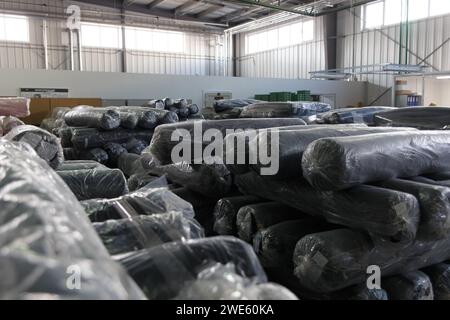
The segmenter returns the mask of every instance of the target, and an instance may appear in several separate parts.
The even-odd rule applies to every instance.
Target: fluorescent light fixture
[[[318,73],[312,73],[311,78],[314,79],[318,79],[337,80],[346,80],[350,78],[351,76],[351,74],[345,73],[336,73],[332,72],[326,73],[316,72]]]
[[[444,76],[440,76],[436,77],[436,79],[441,80],[445,80],[450,79],[450,75],[446,75]]]
[[[383,66],[383,71],[387,72],[388,71],[393,72],[397,72],[416,73],[420,73],[423,71],[424,67],[425,66],[418,65],[414,65],[396,64],[387,64]]]

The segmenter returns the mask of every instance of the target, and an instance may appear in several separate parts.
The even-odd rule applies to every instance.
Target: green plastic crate
[[[297,92],[297,97],[298,101],[311,101],[311,92],[308,90],[300,90],[298,91]]]
[[[270,101],[270,95],[266,94],[256,94],[255,97],[256,100],[265,101]]]

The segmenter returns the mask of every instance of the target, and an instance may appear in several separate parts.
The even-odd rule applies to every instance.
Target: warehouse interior
[[[450,300],[450,132],[450,0],[437,0],[0,0],[0,266],[0,300],[273,300],[307,300]],[[241,312],[259,314],[267,311],[249,308]]]

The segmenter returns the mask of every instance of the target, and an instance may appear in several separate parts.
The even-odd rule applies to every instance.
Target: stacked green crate
[[[299,101],[298,98],[298,97],[297,93],[291,93],[291,96],[290,101],[295,101],[293,102],[298,101]]]
[[[289,92],[279,92],[278,95],[278,101],[282,102],[286,102],[291,100],[291,93]]]
[[[297,91],[297,101],[311,101],[311,92],[308,90],[301,90]]]
[[[276,92],[271,92],[269,96],[269,101],[273,102],[278,101],[279,101],[278,98],[278,93]]]
[[[268,94],[255,94],[255,98],[256,100],[265,101],[270,101],[270,95]]]

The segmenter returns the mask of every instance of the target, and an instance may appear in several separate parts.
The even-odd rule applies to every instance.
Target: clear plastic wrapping
[[[121,154],[120,155],[117,160],[117,166],[127,177],[131,177],[132,175],[144,172],[144,169],[141,163],[141,157],[138,155],[131,153],[125,153],[125,152]]]
[[[407,131],[376,134],[352,137],[324,138],[311,143],[303,154],[302,165],[304,177],[316,188],[322,190],[340,190],[364,183],[380,181],[396,178],[402,178],[415,177],[424,174],[450,170],[450,132],[434,131]]]
[[[200,111],[199,106],[198,108],[197,104],[192,104],[188,105],[189,114],[190,116],[195,115],[197,115]]]
[[[196,220],[200,222],[205,229],[206,236],[213,235],[213,229],[214,217],[213,213],[217,200],[218,199],[203,196],[188,189],[184,187],[171,190],[177,195],[192,205],[195,212],[195,216]]]
[[[65,158],[70,159],[78,159],[94,161],[98,162],[102,164],[107,164],[109,160],[109,158],[108,154],[104,149],[100,148],[94,148],[87,150],[80,150],[72,149],[68,148],[71,150],[71,154],[67,157]],[[65,149],[63,150],[67,150],[65,154],[70,150]]]
[[[422,183],[420,182],[397,179],[392,179],[375,184],[378,186],[411,194],[418,199],[420,207],[420,222],[417,236],[421,238],[432,240],[437,240],[447,238],[450,234],[450,188]]]
[[[297,242],[305,236],[314,233],[321,232],[338,228],[337,226],[329,224],[322,220],[312,217],[302,219],[287,221],[276,224],[260,231],[256,234],[253,240],[253,246],[256,253],[259,258],[262,265],[267,268],[284,268],[288,267],[291,271],[293,268],[293,264],[292,259],[294,250]]]
[[[0,116],[0,137],[9,133],[14,128],[19,126],[24,125],[24,122],[17,118],[13,116]]]
[[[263,102],[258,100],[252,99],[223,99],[225,100],[221,100],[215,101],[213,106],[216,113],[217,112],[223,112],[229,110],[231,110],[237,108],[242,108],[248,105]]]
[[[407,126],[425,130],[445,130],[449,128],[450,124],[450,107],[410,107],[408,108],[400,108],[389,111],[381,112],[376,115],[374,120],[376,125],[383,126],[391,126],[396,127],[403,126]]]
[[[120,261],[149,299],[174,299],[187,284],[197,279],[198,274],[204,269],[218,263],[224,264],[233,263],[236,268],[236,274],[240,276],[250,278],[257,283],[263,283],[268,280],[251,247],[244,242],[233,237],[214,237],[210,238],[167,243],[150,249],[137,251],[121,257]]]
[[[71,171],[75,170],[94,169],[108,169],[107,167],[98,162],[90,160],[67,160],[62,163],[56,170],[59,171]]]
[[[120,219],[124,217],[121,214],[121,209],[125,207],[136,212],[137,215],[149,215],[157,213],[162,213],[172,211],[177,211],[189,218],[194,218],[194,212],[191,204],[182,199],[167,189],[167,187],[157,186],[161,181],[155,181],[142,188],[130,193],[114,199],[94,199],[81,202],[86,212],[92,222],[102,222],[111,219]]]
[[[410,244],[396,247],[386,246],[383,242],[373,241],[365,233],[348,229],[340,229],[321,233],[312,234],[304,237],[297,243],[293,257],[295,269],[294,273],[302,285],[315,292],[332,292],[366,281],[368,267],[374,265],[380,267],[381,275],[385,277],[409,272],[440,263],[450,258],[450,237],[446,239],[437,241],[426,241],[416,240]]]
[[[153,99],[155,100],[150,100],[146,102],[143,106],[146,107],[154,108],[164,110],[165,106],[164,101],[160,99]]]
[[[382,283],[383,287],[387,292],[390,300],[434,300],[433,288],[429,277],[424,273],[420,271],[414,271],[406,273],[389,277],[382,279]]]
[[[152,175],[146,172],[141,172],[131,175],[128,179],[128,187],[130,192],[133,191],[137,190],[147,185],[147,184],[159,179],[161,177]]]
[[[433,289],[434,295],[434,300],[450,300],[450,265],[446,263],[442,263],[423,269],[423,271],[427,274],[431,281]]]
[[[150,145],[143,153],[151,154],[153,158],[163,165],[172,163],[171,155],[172,149],[180,142],[171,140],[172,135],[175,131],[182,134],[181,129],[187,130],[189,137],[183,137],[183,141],[187,141],[193,149],[196,144],[200,144],[202,152],[209,143],[202,140],[203,135],[206,130],[213,128],[217,129],[225,136],[227,129],[261,129],[273,127],[278,127],[298,125],[305,125],[304,121],[300,119],[275,119],[246,119],[224,120],[205,120],[191,121],[173,124],[161,125],[156,128]],[[201,136],[194,136],[194,130],[196,126],[201,125]],[[195,152],[191,152],[192,160],[194,160]]]
[[[154,165],[151,165],[147,167],[144,164],[144,168],[148,168],[148,172],[157,175],[166,175],[169,180],[177,184],[208,197],[221,197],[227,194],[230,190],[232,186],[232,177],[226,166],[222,164],[189,164],[185,162],[181,162],[162,166]],[[145,156],[143,160],[145,161]]]
[[[274,141],[278,149],[279,157],[279,169],[275,176],[282,179],[296,178],[302,178],[302,171],[301,164],[303,153],[309,144],[321,138],[332,137],[358,136],[367,134],[415,130],[411,128],[389,128],[379,127],[375,128],[363,127],[337,127],[331,126],[313,127],[307,126],[303,128],[288,130],[277,130],[277,139],[272,139],[272,135],[270,131],[267,133],[259,133],[257,137],[251,143],[258,144],[259,148],[253,152],[261,152],[258,150],[262,149],[268,153],[272,148],[271,142]],[[251,166],[258,174],[264,166],[258,163]],[[256,160],[258,155],[253,155]]]
[[[58,171],[59,176],[61,177],[77,198],[79,200],[84,200],[102,198],[115,198],[128,193],[127,181],[121,170],[117,169],[110,169],[95,168],[90,169]]]
[[[237,234],[240,239],[253,244],[253,239],[256,233],[281,222],[301,219],[309,216],[291,207],[275,202],[262,202],[264,203],[259,203],[247,205],[240,208],[236,216],[236,222]]]
[[[220,199],[217,203],[214,209],[213,213],[214,219],[214,223],[213,228],[216,233],[220,235],[232,235],[236,236],[237,234],[236,220],[237,214],[240,208],[247,205],[256,203],[261,202],[261,199],[255,196],[238,196],[234,197],[228,197]]]
[[[296,300],[298,299],[292,292],[278,284],[272,283],[256,283],[250,279],[241,276],[236,273],[234,263],[229,263],[225,264],[217,263],[199,272],[195,280],[188,283],[181,289],[176,298],[182,300]]]
[[[331,223],[343,225],[361,230],[365,230],[378,236],[386,237],[396,242],[409,243],[415,239],[419,224],[420,214],[418,200],[412,195],[406,193],[373,186],[363,185],[342,191],[330,192],[314,190],[308,183],[300,180],[276,181],[267,177],[263,177],[251,172],[246,174],[235,177],[235,183],[243,193],[256,195],[260,197],[288,205],[313,216],[322,217]]]
[[[141,215],[119,220],[108,220],[104,222],[94,223],[93,225],[100,238],[111,255],[119,254],[157,246],[167,242],[178,241],[182,241],[190,239],[196,239],[204,237],[204,233],[202,228],[195,220],[184,217],[181,213],[175,212],[169,212],[148,216]]]
[[[69,189],[53,170],[27,145],[14,143],[2,140],[0,144],[0,205],[2,209],[0,233],[0,267],[2,271],[0,278],[0,299],[32,299],[44,296],[54,299],[141,299],[145,297],[134,282],[119,265],[112,260],[86,217],[83,209]],[[79,274],[79,282],[70,280],[75,275]]]
[[[57,137],[50,133],[40,128],[29,125],[21,125],[11,130],[4,138],[10,141],[21,142],[26,143],[31,146],[40,157],[44,160],[53,168],[57,168],[64,160],[63,149]]]
[[[149,143],[149,141],[145,141],[140,139],[132,138],[122,145],[126,148],[129,153],[140,155],[145,148],[148,147]]]
[[[2,97],[0,100],[0,116],[26,117],[30,115],[30,99],[26,98],[18,97]]]
[[[122,145],[118,143],[108,142],[103,146],[103,150],[107,151],[108,157],[108,163],[110,167],[117,167],[119,158],[122,154],[126,154],[129,152]]]
[[[375,125],[375,115],[391,110],[396,110],[396,108],[388,107],[364,107],[362,108],[347,108],[334,110],[318,115],[318,122],[322,122],[330,124],[358,123],[364,123],[370,125]]]
[[[268,102],[264,103],[258,103],[245,106],[240,114],[240,118],[272,118],[295,117],[306,117],[317,114],[326,112],[331,110],[331,106],[329,104],[317,102]]]
[[[72,110],[64,114],[64,119],[67,125],[75,127],[87,127],[100,129],[107,130],[111,130],[115,129],[119,127],[121,122],[121,118],[119,112],[111,109],[103,108],[95,108],[83,108],[76,110]]]
[[[101,147],[105,144],[109,142],[116,143],[125,143],[132,138],[139,139],[149,143],[153,135],[153,131],[149,130],[132,130],[124,129],[120,128],[112,131],[99,131],[94,128],[74,128],[72,131],[72,143],[75,148],[80,149],[85,149]]]

